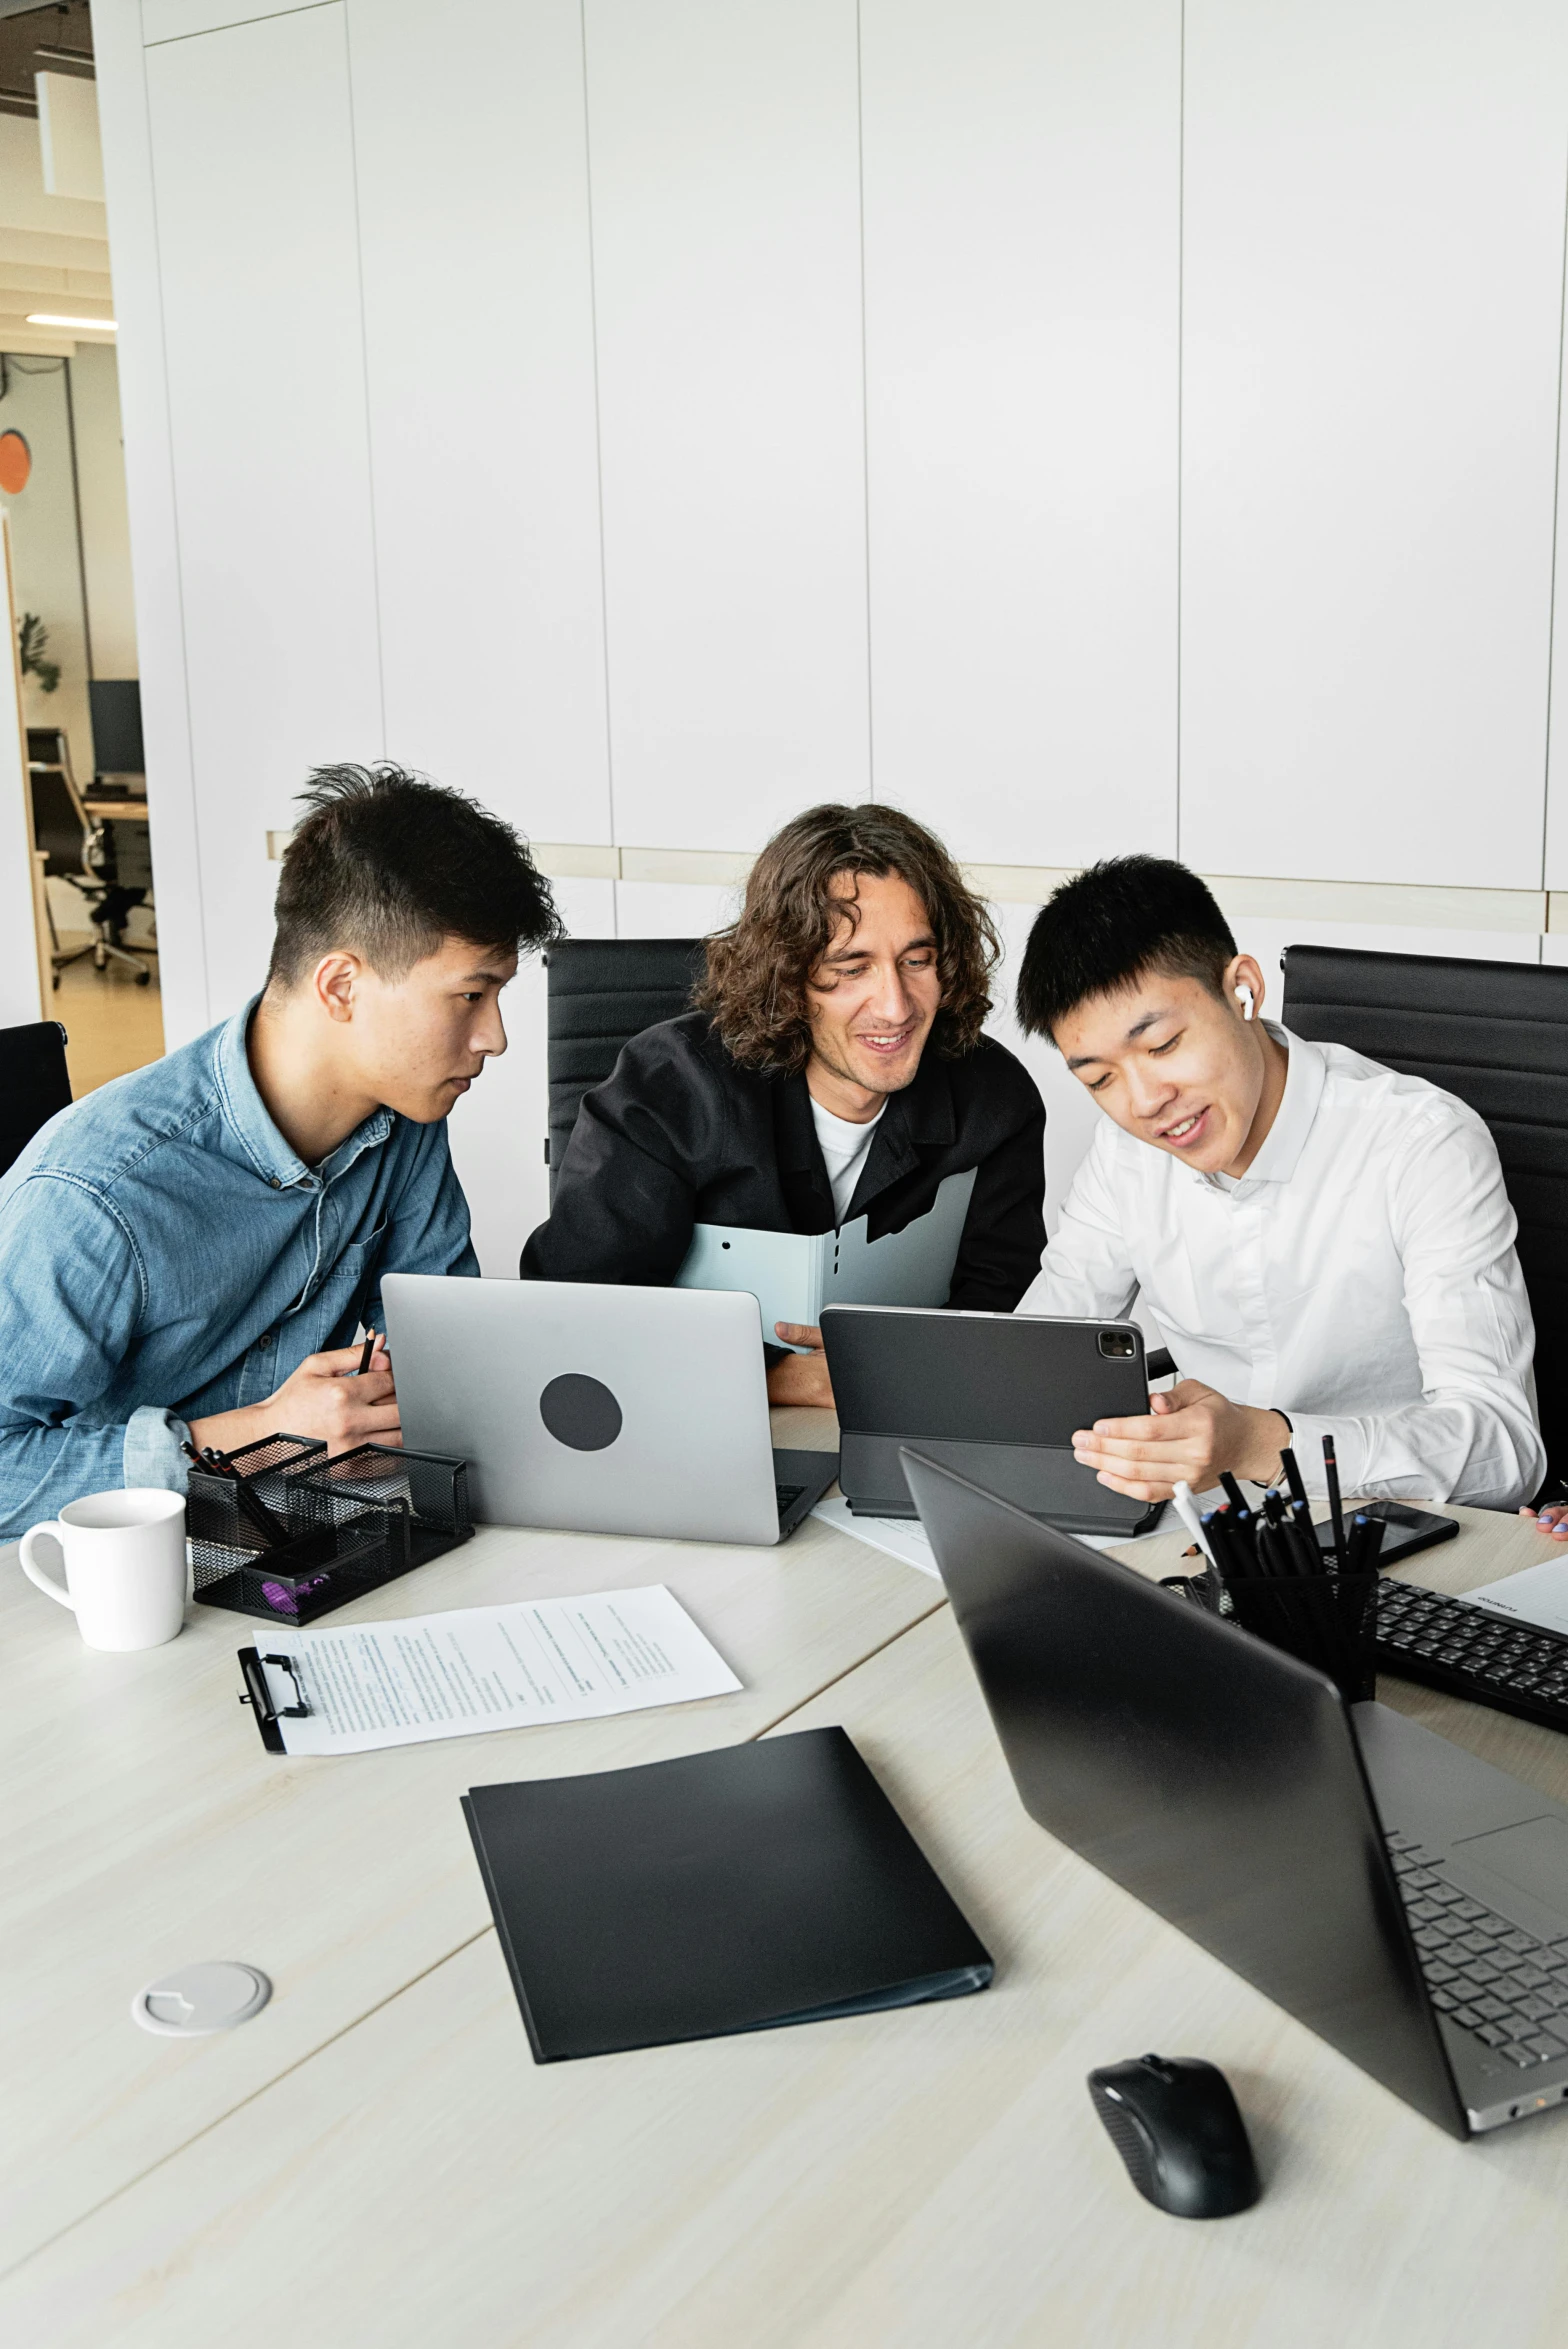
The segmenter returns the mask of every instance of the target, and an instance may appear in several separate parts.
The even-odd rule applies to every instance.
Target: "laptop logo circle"
[[[617,1399],[606,1385],[586,1374],[569,1373],[555,1377],[543,1388],[539,1400],[540,1414],[547,1431],[562,1444],[579,1451],[597,1451],[612,1445],[622,1431],[623,1415]]]

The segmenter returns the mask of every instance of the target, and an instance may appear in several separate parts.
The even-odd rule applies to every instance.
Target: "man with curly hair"
[[[938,839],[890,806],[828,804],[808,810],[777,833],[752,867],[739,920],[707,942],[707,970],[689,1013],[649,1029],[626,1045],[608,1081],[586,1094],[560,1169],[551,1218],[530,1237],[520,1265],[525,1278],[663,1285],[673,1281],[698,1223],[816,1234],[866,1214],[873,1239],[927,1211],[948,1174],[977,1170],[947,1303],[952,1307],[1012,1311],[1038,1269],[1043,1248],[1043,1103],[1026,1069],[982,1030],[999,945],[991,920]],[[783,1355],[769,1370],[774,1403],[832,1403],[819,1331],[779,1323],[777,1336],[810,1351]]]

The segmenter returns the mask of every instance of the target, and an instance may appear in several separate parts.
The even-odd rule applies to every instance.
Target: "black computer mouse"
[[[1246,2128],[1228,2081],[1218,2067],[1198,2059],[1171,2059],[1150,2054],[1091,2072],[1088,2083],[1094,2106],[1138,2191],[1161,2211],[1189,2218],[1216,2218],[1240,2212],[1260,2199],[1261,2186]]]

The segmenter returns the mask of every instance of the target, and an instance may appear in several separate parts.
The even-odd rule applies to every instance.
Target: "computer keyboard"
[[[1377,1663],[1385,1669],[1563,1731],[1568,1731],[1568,1638],[1506,1620],[1442,1594],[1390,1579],[1378,1586]]]
[[[1547,1944],[1539,1941],[1448,1882],[1439,1859],[1406,1834],[1388,1833],[1386,1839],[1430,1993],[1436,2007],[1521,2069],[1568,2057],[1568,1937]]]
[[[800,1497],[805,1489],[803,1485],[776,1484],[775,1488],[778,1511],[781,1522],[789,1509]]]

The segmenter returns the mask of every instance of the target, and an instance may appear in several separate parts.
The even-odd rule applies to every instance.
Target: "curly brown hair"
[[[878,804],[824,804],[804,812],[776,833],[750,870],[741,915],[731,927],[707,939],[707,973],[694,992],[693,1004],[708,1011],[729,1053],[745,1067],[791,1071],[802,1069],[811,1055],[811,1022],[806,990],[809,977],[831,945],[844,919],[859,922],[855,901],[833,894],[831,883],[843,873],[902,878],[920,899],[931,923],[943,996],[932,1038],[937,1050],[954,1057],[974,1049],[991,1002],[988,982],[1002,950],[987,908],[967,887],[956,864],[936,837],[896,808]]]

